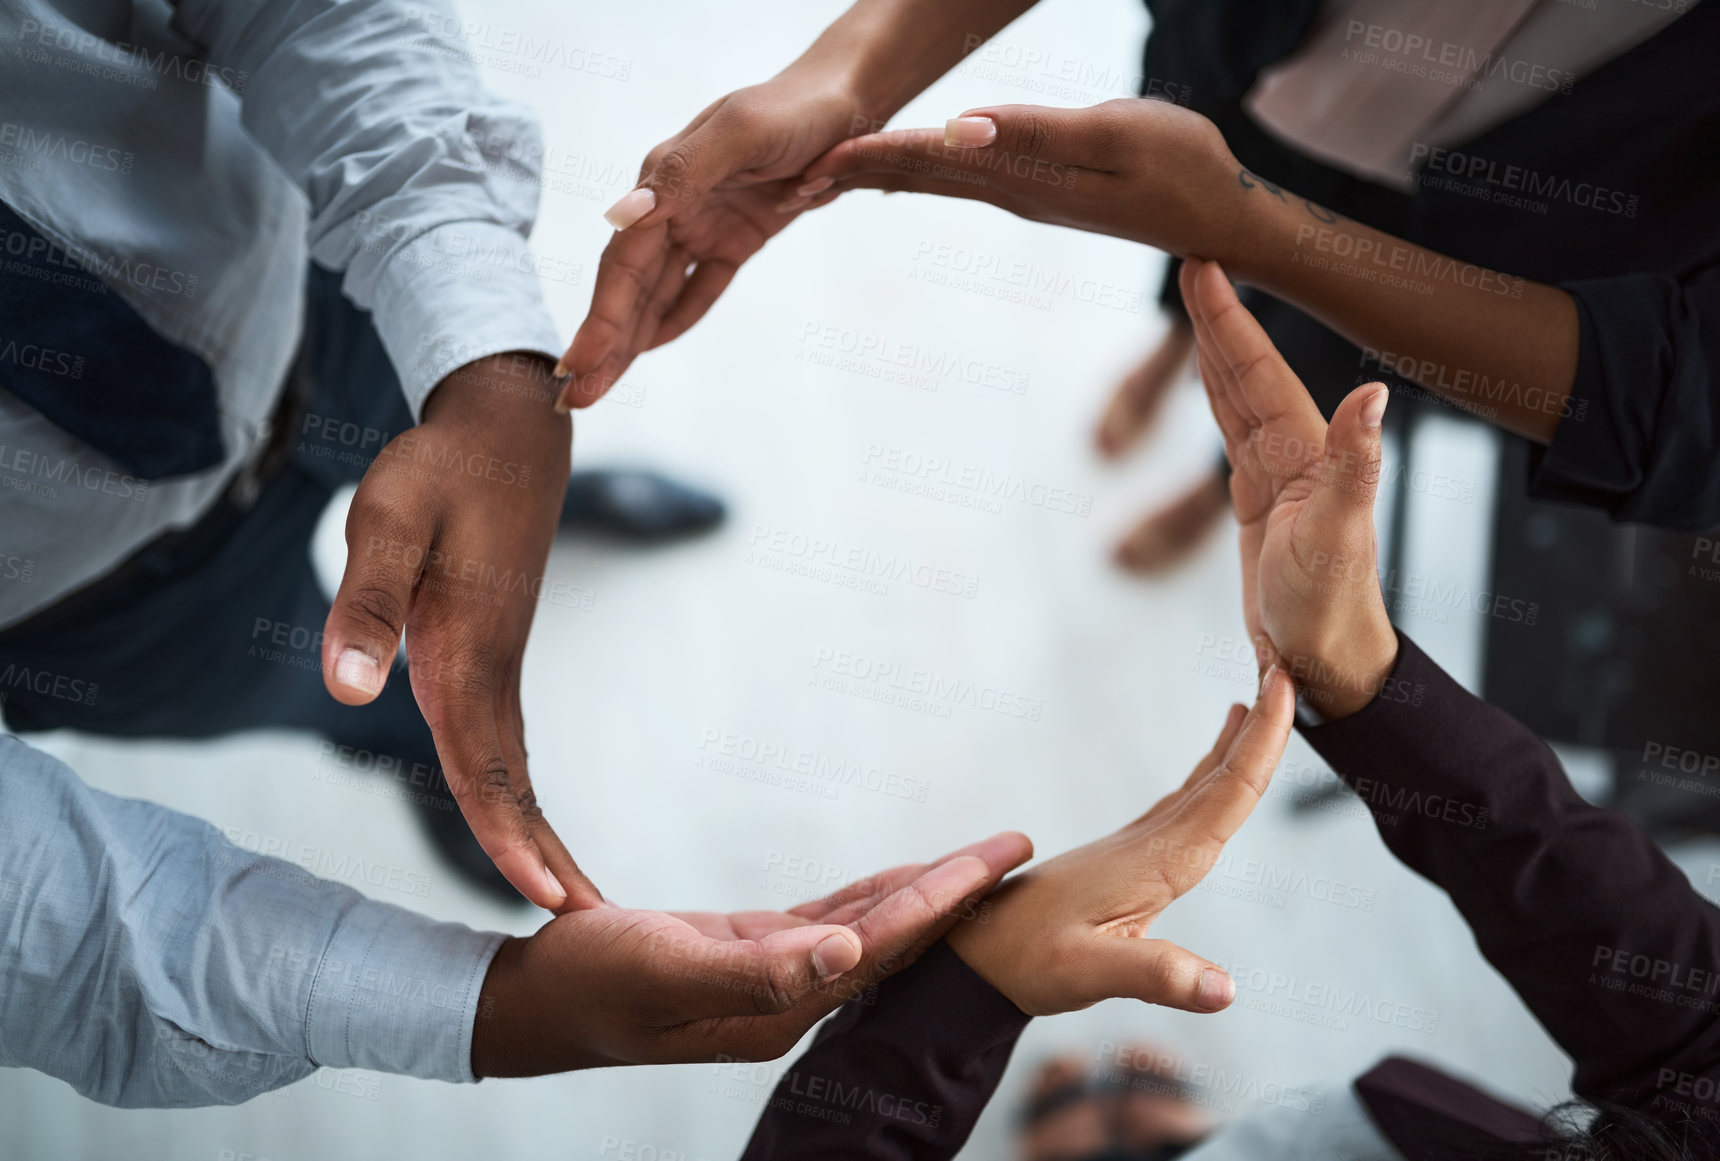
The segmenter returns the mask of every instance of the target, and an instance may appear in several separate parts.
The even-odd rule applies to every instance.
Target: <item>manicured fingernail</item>
[[[565,377],[569,374],[569,370],[566,364],[564,355],[563,359],[559,359],[552,370],[552,378],[560,379]]]
[[[835,181],[834,177],[825,176],[808,182],[799,187],[795,192],[798,197],[811,197],[823,192],[831,187]]]
[[[1365,427],[1372,428],[1377,428],[1381,426],[1383,418],[1389,399],[1389,390],[1382,388],[1364,404],[1361,415],[1361,419]]]
[[[774,208],[776,213],[785,214],[797,211],[810,203],[811,197],[796,196],[779,202]]]
[[[624,195],[603,214],[605,219],[616,231],[625,230],[651,211],[656,206],[656,196],[653,190],[643,187],[632,190]]]
[[[977,148],[991,144],[997,137],[996,123],[989,117],[974,116],[950,119],[946,122],[945,141],[946,146],[965,148]]]
[[[927,873],[920,881],[921,893],[940,910],[952,907],[985,884],[991,872],[983,860],[971,855],[964,855],[942,864]]]
[[[380,692],[384,684],[384,674],[375,660],[356,648],[347,648],[340,653],[335,664],[334,675],[337,683],[351,689],[374,695]]]
[[[815,946],[812,952],[812,962],[822,981],[849,970],[858,962],[851,942],[839,935],[831,935]]]
[[[1209,968],[1203,971],[1200,980],[1197,999],[1201,1007],[1208,1011],[1217,1011],[1229,1005],[1235,997],[1235,983],[1224,973],[1218,970]]]
[[[1262,692],[1272,683],[1278,673],[1279,667],[1276,662],[1265,670],[1261,677],[1259,691]]]
[[[572,408],[572,385],[571,380],[558,395],[553,406],[554,413],[558,415],[568,415]]]

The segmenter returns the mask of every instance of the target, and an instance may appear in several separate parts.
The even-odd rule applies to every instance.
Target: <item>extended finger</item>
[[[478,842],[506,879],[531,902],[550,911],[561,909],[569,896],[546,862],[521,806],[496,719],[494,693],[496,678],[487,665],[469,655],[447,654],[433,646],[412,657],[411,673],[414,692],[432,730],[448,786]]]
[[[1173,821],[1177,842],[1189,848],[1205,850],[1215,859],[1220,848],[1233,836],[1260,800],[1281,757],[1293,724],[1295,696],[1293,684],[1282,668],[1274,667],[1266,676],[1256,702],[1248,712],[1221,761],[1182,804]]]
[[[1195,275],[1195,297],[1216,358],[1226,366],[1239,390],[1238,410],[1252,418],[1255,426],[1267,426],[1320,447],[1325,425],[1316,405],[1252,314],[1240,302],[1232,285],[1216,262],[1203,263]]]
[[[556,374],[573,376],[560,402],[571,407],[586,407],[602,396],[614,382],[596,374],[635,329],[637,306],[655,284],[655,274],[671,246],[667,226],[616,233],[605,248],[599,262],[589,311],[556,368]]]
[[[708,259],[699,262],[676,299],[664,315],[647,349],[658,347],[679,337],[699,321],[726,289],[738,272],[738,265],[722,259]]]
[[[506,676],[502,693],[503,707],[498,716],[503,757],[508,765],[515,802],[526,823],[530,836],[550,874],[566,893],[566,899],[555,910],[560,913],[608,905],[600,891],[581,869],[541,809],[529,773],[529,760],[524,744],[524,724],[519,702],[518,671]]]
[[[1160,800],[1131,823],[1129,827],[1138,827],[1154,819],[1173,812],[1182,802],[1210,773],[1222,760],[1229,749],[1246,716],[1246,707],[1234,703],[1228,712],[1214,746],[1197,763],[1183,784]]]
[[[813,901],[793,909],[790,913],[823,922],[851,923],[881,900],[907,886],[930,870],[963,856],[979,857],[1001,877],[1032,857],[1032,842],[1019,832],[1003,832],[949,853],[929,864],[912,864],[896,867],[850,884],[824,899]]]

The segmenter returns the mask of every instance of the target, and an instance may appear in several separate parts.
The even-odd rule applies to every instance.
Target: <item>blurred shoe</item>
[[[1101,456],[1111,459],[1120,457],[1140,440],[1157,416],[1163,401],[1188,365],[1195,346],[1192,328],[1184,318],[1173,321],[1158,345],[1124,378],[1109,401],[1095,433],[1095,444]]]
[[[654,472],[630,469],[574,472],[570,478],[560,518],[561,530],[596,531],[641,542],[662,541],[690,536],[714,529],[727,515],[722,500]]]
[[[1186,560],[1216,528],[1229,503],[1228,482],[1222,473],[1214,471],[1166,507],[1147,516],[1119,543],[1115,551],[1115,561],[1121,568],[1141,575],[1161,574]]]

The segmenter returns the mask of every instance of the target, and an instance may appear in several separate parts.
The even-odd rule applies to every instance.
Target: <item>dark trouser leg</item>
[[[253,506],[244,512],[224,503],[194,528],[142,550],[113,581],[52,608],[0,637],[0,653],[8,663],[75,680],[87,696],[72,698],[46,681],[9,685],[4,705],[8,726],[21,732],[63,728],[127,737],[207,738],[252,728],[304,728],[343,742],[363,739],[402,757],[434,758],[428,733],[401,672],[379,701],[363,707],[340,706],[323,689],[320,668],[321,633],[328,609],[309,560],[309,541],[330,496],[329,489],[290,466],[265,483]]]
[[[255,728],[301,728],[358,754],[333,760],[388,771],[402,779],[404,795],[418,806],[439,847],[481,886],[518,901],[470,835],[442,780],[430,731],[415,703],[405,669],[397,669],[379,699],[364,707],[344,707],[326,693],[320,672],[321,636],[329,608],[309,559],[311,537],[337,485],[360,477],[368,460],[326,452],[363,450],[355,431],[397,431],[409,418],[379,342],[362,314],[349,310],[346,320],[363,326],[332,327],[312,295],[314,351],[294,383],[316,425],[292,420],[293,456],[265,480],[249,508],[222,501],[195,526],[142,549],[114,577],[0,635],[0,688],[7,725],[19,733],[63,728],[124,737],[207,738]],[[320,289],[338,294],[338,283],[323,275]]]

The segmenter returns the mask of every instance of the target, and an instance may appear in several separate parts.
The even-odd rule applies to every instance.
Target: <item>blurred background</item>
[[[975,204],[860,192],[798,222],[749,264],[706,320],[681,341],[642,358],[606,401],[576,418],[576,463],[660,465],[723,495],[731,514],[717,534],[658,550],[579,540],[558,545],[549,572],[579,598],[540,608],[524,675],[528,739],[540,801],[583,866],[613,899],[665,909],[783,908],[883,866],[927,857],[1006,827],[1027,831],[1045,856],[1113,830],[1181,781],[1254,681],[1229,520],[1177,570],[1144,580],[1113,566],[1111,548],[1136,519],[1205,474],[1221,448],[1197,384],[1180,383],[1142,447],[1115,465],[1094,455],[1092,431],[1105,399],[1165,328],[1154,299],[1163,256],[1120,241],[1035,225]],[[1032,1025],[965,1158],[1007,1156],[1012,1111],[1031,1066],[1056,1051],[1103,1061],[1116,1044],[1153,1043],[1217,1082],[1198,1094],[1210,1113],[1244,1115],[1284,1088],[1352,1077],[1389,1052],[1430,1057],[1532,1107],[1567,1098],[1568,1063],[1491,970],[1446,900],[1387,856],[1359,802],[1329,793],[1331,774],[1294,738],[1271,793],[1202,888],[1175,906],[1156,930],[1232,968],[1241,990],[1232,1011],[1204,1018],[1119,1001]],[[454,1087],[366,1073],[327,1073],[239,1108],[137,1113],[101,1108],[33,1072],[0,1073],[0,1154],[19,1157],[306,1161],[328,1157],[717,1159],[736,1156],[785,1061],[741,1070],[700,1065]],[[490,0],[465,4],[473,50],[496,88],[540,110],[548,149],[536,248],[555,278],[545,288],[567,336],[582,318],[607,228],[600,213],[629,188],[645,153],[719,95],[777,72],[845,6],[840,0],[593,4]],[[1517,688],[1516,711],[1559,740],[1580,785],[1603,794],[1627,745],[1593,723],[1638,682],[1617,666],[1645,641],[1581,586],[1615,576],[1622,551],[1652,578],[1661,558],[1592,529],[1587,572],[1559,571],[1564,516],[1532,513],[1500,490],[1502,441],[1479,425],[1434,416],[1389,450],[1391,461],[1440,472],[1456,485],[1405,489],[1393,510],[1401,573],[1451,592],[1495,591],[1546,610],[1510,634],[1463,599],[1403,602],[1401,625],[1469,688]],[[349,880],[375,896],[478,927],[529,933],[536,917],[490,904],[440,863],[392,783],[350,772],[309,738],[280,733],[205,744],[125,744],[58,734],[40,742],[95,785],[208,817],[242,845],[310,844],[338,865],[384,867],[397,889]],[[1013,101],[1078,106],[1135,94],[1146,14],[1134,0],[1047,0],[898,116],[897,125],[935,125],[973,105]],[[1022,717],[967,702],[901,706],[877,696],[915,671],[1011,695]],[[1718,845],[1701,839],[1676,848],[1696,887],[1713,895]],[[1325,992],[1366,994],[1380,1020],[1284,999]],[[949,582],[881,578],[836,565],[852,551]],[[339,576],[342,511],[329,512],[319,564]],[[1498,541],[1544,552],[1501,581]],[[552,59],[607,62],[584,72],[520,47],[523,34],[560,42]],[[858,774],[804,782],[784,775],[797,760]]]

